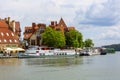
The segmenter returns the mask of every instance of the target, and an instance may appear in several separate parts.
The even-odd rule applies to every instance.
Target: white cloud
[[[116,25],[119,21],[120,23],[120,13],[119,15],[120,11],[119,9],[120,7],[118,1],[119,0],[107,0],[107,3],[106,0],[103,1],[105,2],[99,3],[94,3],[89,7],[88,8],[86,11],[81,11],[81,8],[79,12],[79,9],[76,13],[75,21],[77,22],[78,20],[78,24],[82,25],[80,24],[86,25],[101,26],[109,26]]]
[[[76,26],[77,29],[83,33],[84,38],[92,38],[94,41],[96,46],[101,45],[115,43],[113,42],[119,43],[118,39],[120,39],[119,33],[120,26],[119,28],[120,22],[120,4],[119,6],[120,0],[0,0],[0,17],[3,18],[10,16],[11,18],[21,22],[21,26],[23,30],[24,28],[24,26],[31,25],[33,21],[34,22],[39,23],[44,23],[49,24],[51,20],[59,20],[62,16],[68,26]],[[111,40],[108,39],[112,38],[111,39]]]

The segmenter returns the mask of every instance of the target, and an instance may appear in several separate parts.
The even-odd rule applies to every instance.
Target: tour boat
[[[35,47],[31,47],[24,52],[26,53],[19,53],[17,54],[19,58],[20,56],[21,58],[24,57],[40,57],[53,56],[62,56],[71,55],[80,54],[78,53],[74,50],[66,50],[56,49],[52,49],[48,48],[50,49],[43,47],[45,48],[41,47],[39,47],[33,46]]]

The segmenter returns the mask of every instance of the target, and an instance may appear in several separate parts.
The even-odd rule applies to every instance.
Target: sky
[[[69,26],[73,26],[79,31],[83,34],[83,36],[84,40],[88,38],[92,39],[96,47],[99,46],[114,44],[116,44],[120,43],[120,4],[120,0],[0,0],[0,18],[11,17],[12,20],[20,21],[22,32],[24,32],[24,27],[27,26],[31,26],[32,24],[32,22],[39,23],[46,23],[47,25],[50,24],[50,21],[59,21],[61,17],[64,19],[65,23]]]

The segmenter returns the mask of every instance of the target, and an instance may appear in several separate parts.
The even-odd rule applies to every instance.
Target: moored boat
[[[87,56],[96,55],[100,55],[101,52],[100,51],[98,48],[88,48],[81,50],[79,55],[82,56]]]
[[[20,58],[25,57],[29,57],[27,58],[32,57],[40,57],[53,56],[61,56],[74,55],[76,54],[76,51],[74,50],[67,50],[55,49],[47,48],[39,47],[33,46],[35,47],[32,47],[25,51],[25,53],[18,53],[18,57]]]
[[[107,53],[107,49],[105,48],[101,48],[100,51],[101,51],[100,55],[106,55]]]

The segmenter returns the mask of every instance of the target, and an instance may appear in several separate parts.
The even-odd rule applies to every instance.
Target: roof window
[[[14,36],[13,32],[12,34],[11,32],[12,36]]]
[[[4,38],[4,42],[7,42],[6,38],[5,40]]]
[[[17,44],[17,40],[13,40],[16,42]]]
[[[7,36],[9,36],[9,33],[6,33]]]
[[[9,41],[12,42],[11,38]]]
[[[1,35],[4,36],[3,32],[1,32]]]

